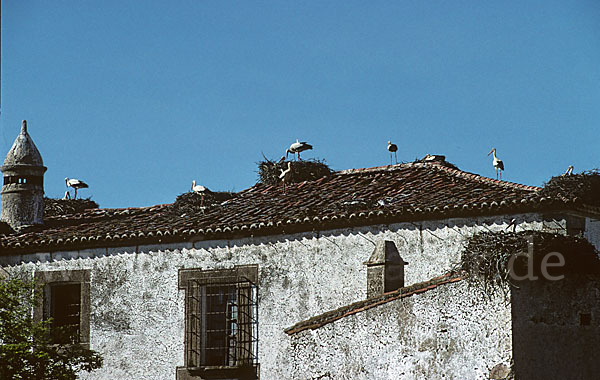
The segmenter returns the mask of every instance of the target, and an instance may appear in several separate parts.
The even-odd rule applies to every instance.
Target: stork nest
[[[596,206],[600,206],[600,171],[598,168],[578,174],[566,175],[552,177],[544,186],[540,193],[541,196],[549,197],[553,198],[576,199],[586,204]]]
[[[558,270],[562,273],[598,273],[600,269],[600,261],[594,246],[585,239],[572,236],[568,236],[536,231],[525,231],[517,233],[507,232],[488,232],[477,234],[471,237],[461,255],[461,260],[453,270],[466,272],[469,283],[483,290],[485,294],[491,295],[499,291],[505,292],[508,285],[514,285],[513,273],[523,277],[527,272],[527,266],[530,259],[533,264],[534,275],[540,277],[539,269],[542,259],[550,252],[560,252],[565,259],[565,265],[561,267],[549,267],[549,274],[558,275],[552,271]],[[528,254],[528,241],[533,241],[532,259],[522,255],[515,257],[512,268],[509,263],[513,255],[521,253]]]
[[[192,192],[183,193],[176,197],[176,201],[171,205],[172,211],[178,214],[193,214],[198,212],[202,212],[207,208],[217,206],[226,201],[234,197],[236,193],[230,192],[218,192],[206,191],[204,194],[204,201],[202,195]]]
[[[280,184],[281,180],[279,177],[282,171],[288,169],[288,162],[291,162],[291,166],[292,170],[291,177],[288,183],[296,183],[315,180],[324,177],[330,176],[333,172],[325,162],[325,160],[314,159],[293,161],[286,161],[278,162],[270,160],[263,156],[265,160],[258,162],[258,167],[259,183],[272,186]]]
[[[71,199],[64,199],[44,198],[44,217],[52,217],[80,213],[87,209],[95,209],[100,206],[89,198]]]

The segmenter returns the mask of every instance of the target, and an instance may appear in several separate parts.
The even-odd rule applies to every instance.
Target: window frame
[[[42,301],[38,305],[34,306],[33,315],[35,321],[40,321],[44,320],[45,310],[51,308],[52,299],[51,294],[51,289],[53,285],[80,284],[79,339],[78,344],[89,349],[90,337],[90,275],[91,271],[88,268],[83,270],[66,270],[44,271],[36,271],[34,277],[36,284],[40,286],[36,291],[40,293],[40,298]]]
[[[177,380],[207,379],[259,379],[258,350],[258,265],[243,265],[228,269],[213,269],[207,270],[195,268],[189,269],[180,269],[178,277],[178,288],[185,291],[185,299],[184,366],[177,367]],[[197,296],[206,297],[206,288],[211,287],[217,288],[221,287],[226,288],[234,286],[236,290],[236,303],[241,295],[248,297],[249,302],[238,306],[237,312],[240,317],[244,313],[253,320],[246,323],[236,322],[237,335],[238,341],[235,350],[238,363],[231,365],[203,365],[196,360],[202,361],[198,357],[205,358],[206,353],[205,342],[193,343],[193,339],[197,339],[198,325],[194,326],[194,332],[191,325],[193,319],[205,321],[209,309],[199,309],[197,304],[193,305],[194,299],[205,305],[205,297],[200,302]],[[242,356],[239,344],[250,345],[249,354]],[[207,325],[200,322],[202,331],[200,335],[205,336],[205,330]],[[194,352],[199,345],[203,351],[199,354]],[[244,311],[241,307],[249,309]],[[201,314],[199,319],[197,314]]]

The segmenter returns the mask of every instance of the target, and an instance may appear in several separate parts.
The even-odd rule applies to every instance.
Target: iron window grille
[[[35,272],[35,280],[41,286],[38,290],[43,301],[34,307],[33,314],[34,320],[39,321],[52,319],[51,341],[55,343],[65,343],[78,344],[89,348],[90,330],[90,270],[58,270],[56,271],[41,271]]]
[[[81,284],[77,283],[55,283],[47,285],[47,295],[44,300],[44,320],[52,318],[52,334],[51,338],[53,343],[80,343],[80,337],[81,301]]]
[[[257,286],[253,280],[244,274],[244,270],[239,271],[233,270],[202,271],[200,278],[188,278],[186,287],[186,367],[191,368],[222,367],[252,367],[258,365],[258,309],[257,305],[258,293]]]

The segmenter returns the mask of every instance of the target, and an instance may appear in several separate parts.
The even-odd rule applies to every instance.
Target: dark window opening
[[[587,326],[591,324],[591,314],[589,313],[582,313],[578,316],[580,316],[580,325],[583,326]]]
[[[177,368],[177,379],[220,379],[255,380],[259,378],[258,350],[258,292],[256,284],[258,280],[258,265],[244,265],[232,269],[212,270],[182,269],[179,273],[179,288],[185,291],[185,366]]]
[[[45,319],[52,319],[52,336],[51,338],[54,343],[78,343],[80,339],[81,299],[81,284],[77,283],[57,283],[48,285],[47,302]]]
[[[223,278],[223,283],[206,284],[201,280],[191,280],[188,286],[188,294],[187,298],[188,306],[188,367],[223,366],[236,366],[251,365],[257,362],[256,354],[257,350],[257,293],[256,286],[247,280],[234,278],[230,279]]]
[[[40,186],[43,186],[43,176],[7,176],[3,178],[3,183],[4,185],[13,184],[28,184]]]

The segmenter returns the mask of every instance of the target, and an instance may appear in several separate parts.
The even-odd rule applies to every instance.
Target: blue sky
[[[411,161],[428,153],[443,154],[463,170],[494,177],[495,173],[487,153],[495,146],[506,167],[504,179],[538,186],[572,164],[577,171],[600,167],[600,2],[591,0],[495,1],[174,1],[80,0],[64,1],[6,0],[2,2],[0,155],[7,154],[24,118],[48,168],[45,178],[46,195],[61,198],[65,190],[64,177],[84,179],[91,186],[79,194],[92,197],[103,207],[131,207],[173,202],[177,195],[189,190],[193,178],[213,190],[243,190],[257,182],[257,163],[263,155],[277,160],[297,137],[315,146],[305,157],[324,158],[334,170],[389,164],[386,142],[390,139],[399,146],[398,160]]]

